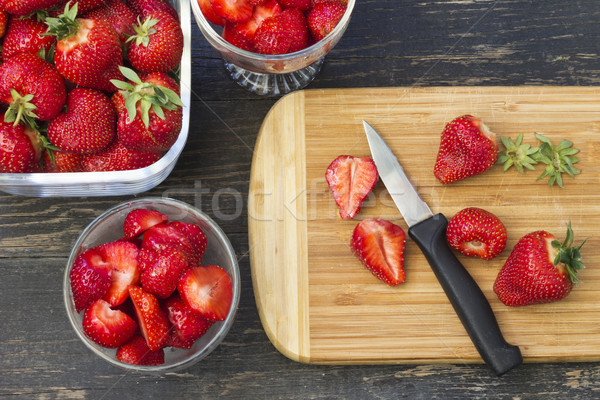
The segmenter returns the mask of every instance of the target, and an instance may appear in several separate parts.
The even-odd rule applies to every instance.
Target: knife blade
[[[474,345],[484,361],[497,375],[501,375],[522,363],[522,355],[519,347],[507,343],[502,334],[496,318],[487,299],[477,284],[448,246],[445,233],[448,221],[444,215],[440,213],[434,215],[427,204],[423,201],[405,173],[393,152],[375,129],[364,120],[364,127],[372,156],[381,178],[396,205],[409,227],[408,233],[422,251]]]

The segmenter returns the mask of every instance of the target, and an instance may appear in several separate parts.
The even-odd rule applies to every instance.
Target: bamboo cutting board
[[[591,87],[437,87],[431,88],[384,88],[307,90],[290,94],[277,102],[264,120],[256,145],[252,168],[248,206],[251,267],[256,302],[264,329],[276,348],[291,359],[311,363],[469,363],[482,361],[417,245],[408,238],[405,255],[406,282],[393,288],[376,279],[351,253],[349,243],[352,231],[360,218],[383,217],[407,229],[406,225],[380,181],[354,221],[342,220],[323,176],[328,165],[338,155],[370,156],[362,124],[363,119],[373,125],[392,148],[414,185],[433,211],[445,214],[449,218],[463,208],[474,205],[495,213],[508,228],[507,248],[496,260],[486,261],[457,255],[488,297],[507,342],[520,346],[525,362],[600,360],[600,237],[597,233],[600,222],[600,89]],[[580,150],[578,168],[583,172],[575,178],[565,177],[565,188],[549,187],[545,181],[535,181],[543,167],[519,175],[514,168],[504,173],[499,165],[478,176],[444,186],[432,174],[443,125],[457,116],[468,113],[480,117],[498,135],[513,137],[524,132],[525,142],[538,145],[533,132],[540,132],[557,144],[561,139],[571,139]],[[577,243],[589,237],[581,252],[587,268],[580,273],[581,282],[564,301],[510,309],[499,302],[492,290],[494,279],[519,237],[542,228],[563,239],[570,218]]]

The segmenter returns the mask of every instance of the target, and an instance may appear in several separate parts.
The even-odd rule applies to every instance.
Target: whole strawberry
[[[39,57],[29,53],[18,53],[6,60],[0,67],[0,100],[10,105],[5,115],[5,121],[17,124],[22,120],[32,127],[38,126],[34,119],[39,119],[45,121],[53,119],[61,110],[65,103],[66,91],[64,80],[54,67]]]
[[[55,35],[57,39],[54,60],[57,69],[66,79],[80,86],[97,89],[113,93],[117,88],[111,83],[111,79],[121,79],[119,68],[123,63],[121,44],[117,33],[110,23],[103,19],[89,19],[77,17],[78,10],[76,2],[71,8],[69,2],[65,7],[64,13],[55,18],[45,18],[48,26],[48,34]]]
[[[580,249],[585,242],[576,247],[572,247],[573,239],[573,232],[569,223],[565,240],[562,244],[551,234],[545,231],[535,231],[524,236],[518,241],[498,275],[494,284],[494,291],[502,303],[508,306],[521,306],[553,302],[563,299],[569,294],[575,283],[578,283],[577,272],[585,267],[581,261]]]
[[[15,15],[22,16],[28,15],[35,11],[40,10],[46,10],[53,7],[58,6],[63,3],[63,0],[0,0],[0,8],[11,14]]]
[[[75,88],[68,95],[66,110],[48,124],[47,133],[49,141],[63,151],[83,154],[94,153],[106,148],[112,143],[116,136],[116,112],[110,98],[98,90],[83,88]]]
[[[499,152],[495,134],[488,129],[481,119],[468,115],[464,115],[455,119],[446,125],[441,136],[441,142],[434,169],[434,174],[439,181],[446,184],[480,174],[488,169],[496,162]]]
[[[36,15],[25,17],[11,16],[6,34],[2,47],[2,58],[6,60],[15,54],[22,52],[26,52],[38,55],[42,49],[46,54],[50,52],[52,45],[56,42],[56,38],[53,36],[44,35],[47,29],[47,25]]]
[[[148,73],[153,72],[168,72],[172,70],[180,63],[183,52],[183,33],[179,21],[164,11],[154,11],[147,14],[146,18],[142,23],[138,17],[138,24],[134,25],[135,35],[130,36],[126,41],[131,44],[128,49],[128,58],[132,66],[139,71]]]
[[[127,68],[122,68],[123,73],[129,78],[130,82],[113,81],[121,90],[113,95],[113,101],[118,112],[117,133],[119,141],[132,150],[148,152],[162,152],[168,150],[175,142],[181,130],[182,120],[182,103],[179,97],[179,87],[176,82],[165,73],[155,73],[139,76],[132,70]]]
[[[46,148],[43,154],[43,168],[45,172],[53,173],[74,172],[83,172],[83,164],[82,166],[83,155],[78,153],[72,153],[59,150],[53,150]]]
[[[99,152],[85,155],[82,162],[84,171],[88,172],[109,171],[115,171],[130,170],[147,167],[157,161],[161,158],[161,153],[146,152],[142,152],[129,149],[120,142],[116,141],[107,148]]]
[[[315,4],[308,14],[307,19],[308,26],[315,41],[319,41],[329,34],[336,26],[341,18],[342,18],[346,10],[346,5],[339,1],[326,1],[321,3]]]
[[[128,7],[133,11],[135,15],[140,17],[145,18],[150,12],[160,10],[168,13],[175,18],[179,18],[177,12],[168,0],[126,0],[125,2]]]
[[[307,47],[309,39],[309,35],[307,23],[303,13],[298,8],[291,8],[285,10],[278,14],[272,16],[265,19],[256,30],[253,40],[254,46],[259,53],[266,54],[284,54],[294,52]]]
[[[467,256],[474,256],[489,260],[494,258],[500,254],[506,246],[507,234],[506,228],[499,218],[490,212],[477,207],[469,207],[460,211],[451,218],[448,224],[446,232],[447,240],[450,246],[456,250]]]
[[[36,172],[40,168],[39,164],[42,152],[42,140],[39,134],[32,129],[21,124],[16,125],[0,120],[0,173],[21,173]]]

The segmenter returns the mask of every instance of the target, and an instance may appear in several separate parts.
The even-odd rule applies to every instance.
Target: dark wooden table
[[[160,186],[140,195],[169,196],[200,206],[206,213],[231,216],[219,221],[239,256],[242,280],[241,304],[233,327],[223,343],[207,359],[184,371],[163,376],[149,376],[125,372],[96,357],[76,337],[65,314],[62,296],[62,278],[69,250],[82,229],[103,210],[133,196],[94,198],[23,198],[0,193],[0,396],[8,398],[62,399],[175,398],[305,399],[324,398],[393,398],[426,399],[439,398],[586,399],[597,398],[600,387],[600,363],[526,364],[498,379],[485,365],[410,365],[326,366],[299,364],[286,358],[275,349],[263,331],[255,304],[250,275],[246,204],[239,210],[234,196],[213,196],[223,188],[247,198],[253,148],[261,122],[276,100],[256,97],[237,87],[227,76],[221,61],[193,23],[193,97],[190,137],[174,171]],[[431,1],[402,0],[358,0],[350,27],[338,46],[328,56],[322,72],[308,88],[462,85],[600,85],[600,3],[596,0],[563,1],[497,0]]]

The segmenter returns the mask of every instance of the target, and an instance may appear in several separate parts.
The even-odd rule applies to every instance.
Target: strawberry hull
[[[184,105],[182,109],[182,126],[178,137],[173,145],[158,161],[147,167],[128,171],[92,172],[40,173],[0,173],[0,191],[15,195],[34,197],[70,197],[93,196],[117,196],[141,193],[151,189],[159,184],[167,178],[173,169],[187,141],[189,126],[189,118],[191,94],[191,14],[189,10],[189,5],[181,0],[174,0],[174,6],[179,12],[180,22],[184,37],[184,49],[181,62],[180,77],[181,92],[180,97]]]

